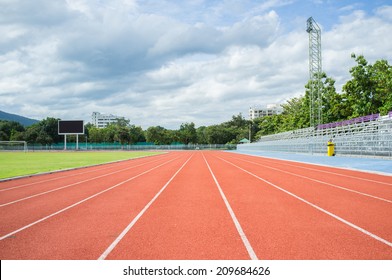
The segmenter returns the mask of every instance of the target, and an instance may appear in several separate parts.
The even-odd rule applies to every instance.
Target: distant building
[[[110,114],[102,114],[98,112],[93,112],[92,115],[92,124],[98,128],[103,128],[107,126],[112,123],[116,123],[119,118],[123,118],[121,117]]]
[[[250,107],[249,112],[249,119],[252,120],[256,119],[257,118],[268,116],[280,114],[282,113],[282,109],[279,105],[275,104],[270,104],[266,106],[268,107],[255,107],[257,106]]]

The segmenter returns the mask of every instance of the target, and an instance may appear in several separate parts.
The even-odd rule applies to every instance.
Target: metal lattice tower
[[[322,66],[321,47],[321,30],[315,21],[311,16],[307,21],[307,27],[306,31],[309,33],[309,67],[310,89],[310,126],[314,126],[322,123],[322,104],[321,81]]]

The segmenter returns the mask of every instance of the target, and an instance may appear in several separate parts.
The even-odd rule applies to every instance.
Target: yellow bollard
[[[328,140],[327,147],[327,155],[329,156],[333,156],[335,155],[334,150],[334,146],[336,145],[332,142],[332,138],[329,142]]]

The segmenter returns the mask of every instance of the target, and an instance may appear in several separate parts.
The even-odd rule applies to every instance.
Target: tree
[[[0,120],[0,140],[3,141],[7,141],[12,140],[12,134],[16,133],[17,132],[24,132],[25,130],[25,128],[19,122],[13,121],[4,120]]]
[[[251,127],[251,121],[247,120],[243,117],[241,113],[237,114],[239,115],[233,115],[231,120],[227,122],[221,124],[225,129],[226,136],[230,138],[225,142],[223,143],[235,144],[239,143],[240,140],[244,138],[248,138],[249,136],[249,130]]]
[[[384,115],[391,111],[392,111],[392,66],[390,66],[386,60],[380,60],[376,61],[372,68],[373,72],[371,77],[374,83],[374,104],[378,107],[377,111]]]
[[[197,143],[200,144],[208,144],[207,135],[207,127],[205,126],[201,126],[196,129],[197,139]]]
[[[49,145],[53,143],[53,139],[49,134],[44,131],[42,131],[37,135],[37,139],[36,137],[35,142],[44,145]]]
[[[128,144],[130,141],[130,131],[128,127],[120,126],[116,126],[115,128],[116,130],[113,138],[116,142],[117,140],[121,145]]]
[[[357,56],[353,53],[351,58],[354,58],[357,63],[350,71],[352,78],[343,87],[343,93],[350,109],[349,113],[351,113],[349,118],[352,118],[377,113],[385,114],[392,109],[392,69],[386,60],[382,60],[376,61],[374,65],[368,63],[363,55]]]
[[[7,135],[5,131],[0,130],[0,141],[7,141],[9,140],[9,136]]]
[[[102,129],[96,128],[98,127],[92,126],[94,127],[90,127],[88,131],[89,135],[88,138],[91,143],[100,143],[104,142],[104,138]]]
[[[39,143],[43,145],[61,142],[63,139],[61,135],[58,135],[58,122],[60,119],[48,117],[43,120],[28,127],[25,131],[23,136],[24,140],[30,143]],[[21,135],[17,135],[18,138],[21,138]]]
[[[57,143],[62,141],[63,140],[62,136],[58,134],[58,121],[61,120],[57,118],[47,117],[47,118],[39,122],[38,124],[40,128],[40,134],[42,134],[45,136],[40,137],[40,141],[37,140],[38,143],[47,144]]]
[[[256,138],[260,138],[260,137],[265,135],[274,134],[280,132],[282,121],[284,117],[283,115],[270,115],[272,116],[267,116],[256,119],[255,122],[258,126],[258,131],[256,134]]]
[[[234,130],[232,128],[228,127],[224,124],[219,124],[221,125],[216,125],[208,126],[206,129],[206,136],[208,144],[225,144],[230,142],[237,138]]]
[[[128,119],[126,119],[123,117],[119,118],[117,118],[115,123],[114,124],[119,127],[128,127],[130,123],[130,120]]]
[[[233,115],[231,120],[225,123],[228,126],[235,127],[240,129],[247,128],[249,124],[249,121],[244,118],[240,112],[238,115]]]
[[[89,137],[90,135],[90,130],[96,127],[92,124],[90,123],[88,123],[84,125],[85,132],[85,136],[89,138],[91,137]]]
[[[112,143],[116,141],[115,137],[117,132],[117,126],[114,124],[110,124],[106,127],[101,129],[103,131],[101,131],[103,135],[103,142],[110,143]]]
[[[295,97],[289,100],[284,104],[282,106],[283,110],[282,114],[278,117],[272,117],[273,122],[276,127],[272,129],[272,127],[266,129],[268,130],[274,130],[276,132],[281,131],[292,130],[307,127],[309,126],[309,107],[308,96],[304,97]]]
[[[195,125],[192,121],[191,123],[185,123],[181,124],[180,128],[178,132],[178,137],[180,142],[184,144],[195,143],[197,142],[197,134],[196,130]]]
[[[336,92],[335,84],[335,80],[331,78],[326,78],[323,85],[323,102],[322,100],[323,108],[323,123],[328,123],[343,120],[348,118],[348,114],[349,110],[347,110],[347,105],[342,95]]]
[[[26,141],[30,143],[36,143],[37,137],[39,136],[41,129],[40,131],[39,123],[36,123],[30,126],[26,129],[24,138],[25,140]]]
[[[352,57],[357,61],[358,65],[354,67],[350,70],[352,77],[343,87],[344,92],[351,110],[351,118],[360,116],[367,115],[372,111],[373,85],[370,78],[370,66],[366,60],[362,55],[357,57],[353,53]]]
[[[135,144],[138,142],[145,142],[146,140],[143,130],[140,126],[131,125],[129,128],[130,138],[130,144]]]
[[[151,142],[155,144],[155,145],[159,145],[170,144],[172,141],[172,139],[168,139],[168,134],[166,129],[160,126],[156,126],[152,127],[149,127],[146,131],[146,138],[147,142]]]
[[[22,141],[26,140],[24,138],[24,131],[18,131],[13,129],[11,132],[11,134],[9,140],[12,141]]]

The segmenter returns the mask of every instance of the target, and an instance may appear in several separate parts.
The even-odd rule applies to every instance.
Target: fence
[[[129,145],[117,143],[79,143],[78,148],[82,151],[98,151],[113,150],[124,151],[147,150],[232,150],[236,149],[236,145],[228,144],[224,145],[218,144],[208,144],[204,145],[192,144],[187,145],[183,144],[179,145]],[[28,144],[27,147],[28,151],[56,151],[64,150],[64,143],[58,143],[56,144],[47,145],[35,144]],[[76,150],[76,143],[67,143],[67,150]]]
[[[327,150],[327,143],[331,138],[335,145],[335,153],[338,155],[349,155],[366,156],[385,157],[392,158],[392,111],[388,115],[384,116],[374,115],[358,118],[352,120],[322,125],[312,128],[301,129],[262,137],[255,143],[238,145],[237,150],[254,150],[277,151],[289,152],[326,154]]]

